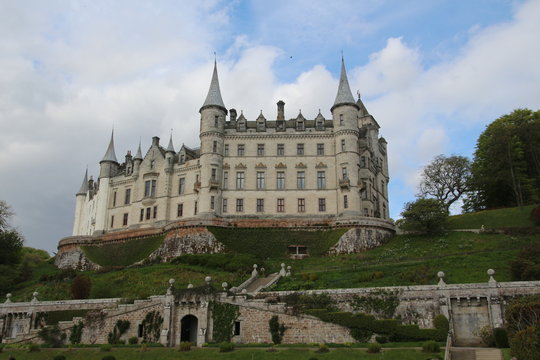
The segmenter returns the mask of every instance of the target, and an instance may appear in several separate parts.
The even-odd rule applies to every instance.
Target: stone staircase
[[[257,292],[266,287],[270,283],[275,280],[277,274],[273,274],[266,277],[260,278],[258,278],[249,284],[246,288],[247,293],[253,293]]]
[[[451,359],[454,360],[503,360],[502,354],[499,349],[489,348],[451,348]]]

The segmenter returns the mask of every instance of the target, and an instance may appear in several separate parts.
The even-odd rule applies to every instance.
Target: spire
[[[141,142],[139,141],[138,149],[136,154],[134,158],[132,159],[135,160],[143,160],[141,149]]]
[[[174,153],[175,152],[172,139],[172,134],[171,132],[170,139],[168,146],[166,150],[166,152],[170,152]]]
[[[109,161],[113,162],[118,163],[115,153],[114,146],[114,138],[113,140],[114,134],[114,129],[111,134],[111,137],[109,145],[105,154],[102,160],[100,161]]]
[[[339,84],[338,89],[334,104],[331,109],[331,111],[337,106],[345,104],[356,105],[356,103],[352,94],[348,81],[345,68],[343,56],[342,58],[341,71]]]
[[[89,189],[88,182],[88,169],[86,169],[85,175],[83,181],[79,190],[76,195],[86,195]]]
[[[223,102],[220,90],[218,77],[217,70],[217,63],[215,60],[213,74],[209,90],[205,101],[203,105],[200,110],[200,111],[206,107],[211,106],[216,106],[221,108],[227,113],[226,107]]]

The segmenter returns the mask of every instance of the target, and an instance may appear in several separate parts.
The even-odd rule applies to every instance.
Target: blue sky
[[[59,239],[71,234],[75,195],[87,165],[91,174],[98,175],[98,163],[106,149],[111,128],[115,128],[116,151],[119,158],[136,147],[140,139],[146,148],[155,134],[166,140],[172,127],[175,146],[198,146],[198,110],[206,96],[216,51],[223,99],[227,107],[242,110],[248,119],[254,120],[262,109],[267,118],[275,118],[275,102],[285,100],[286,117],[295,117],[300,109],[305,116],[312,119],[320,109],[327,118],[336,93],[341,54],[343,52],[353,93],[360,92],[364,102],[381,126],[381,134],[389,142],[390,184],[390,212],[397,219],[405,202],[414,199],[420,169],[438,154],[471,156],[479,134],[492,120],[519,107],[540,108],[540,1],[466,0],[394,1],[377,0],[307,1],[55,1],[7,0],[0,3],[0,198],[9,202],[17,214],[13,222],[25,236],[27,245],[53,252]]]

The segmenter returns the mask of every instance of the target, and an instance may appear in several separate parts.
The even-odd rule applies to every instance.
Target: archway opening
[[[193,315],[185,315],[181,320],[181,333],[180,342],[188,342],[197,343],[198,318]]]

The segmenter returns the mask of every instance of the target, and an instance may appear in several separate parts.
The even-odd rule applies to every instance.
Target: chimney
[[[284,107],[285,103],[281,100],[280,99],[277,103],[277,120],[285,120],[284,113]]]
[[[152,145],[159,146],[159,142],[160,138],[156,136],[155,135],[152,139]]]
[[[230,118],[230,122],[234,123],[235,121],[236,123],[237,113],[235,109],[231,109],[229,110]]]

